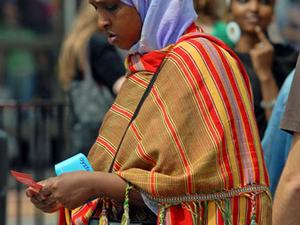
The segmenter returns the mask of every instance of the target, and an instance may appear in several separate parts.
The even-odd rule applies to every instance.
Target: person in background
[[[241,35],[235,46],[234,50],[242,61],[246,69],[250,79],[254,97],[254,104],[255,114],[258,125],[261,139],[263,137],[265,130],[280,88],[288,74],[292,71],[296,64],[298,55],[298,51],[287,45],[270,43],[267,33],[267,29],[271,22],[274,16],[273,11],[275,0],[231,0],[229,7],[231,15],[231,19],[239,25],[241,31]]]
[[[288,98],[290,88],[294,75],[295,71],[294,69],[286,79],[280,90],[269,121],[262,141],[262,145],[264,153],[264,156],[270,179],[270,189],[273,197],[284,166],[289,153],[292,141],[292,135],[280,129],[280,122],[282,118]]]
[[[299,108],[300,88],[300,54],[296,68],[289,76],[286,80],[284,85],[280,91],[274,110],[263,141],[263,145],[265,154],[265,158],[271,181],[271,186],[272,190],[275,195],[273,207],[273,225],[281,225],[279,224],[294,225],[300,223],[299,209],[299,202],[300,198],[299,191],[300,185],[299,180],[299,163],[300,157],[299,153],[300,147],[300,122],[299,118],[300,114]],[[295,48],[299,49],[300,43],[300,2],[292,0],[279,0],[277,3],[277,19],[281,33],[287,42],[292,44]]]
[[[102,31],[99,31],[98,24],[98,16],[93,7],[83,0],[77,17],[71,30],[67,35],[64,41],[61,51],[59,61],[59,79],[63,88],[69,96],[70,114],[70,145],[71,151],[76,153],[81,152],[86,154],[96,139],[99,128],[102,122],[104,113],[106,112],[112,103],[113,98],[110,97],[116,95],[122,82],[125,69],[121,57],[115,47],[108,43]],[[99,98],[103,98],[103,106],[98,106],[98,101],[94,103],[93,99],[85,99],[86,102],[83,106],[78,99],[85,97],[81,95],[89,97],[88,93],[80,93],[76,90],[78,82],[84,82],[84,79],[89,79],[91,75],[92,80],[96,82],[101,90]],[[96,114],[88,114],[89,111],[99,110]],[[107,93],[107,87],[110,93]]]
[[[299,208],[300,210],[299,204],[300,196],[299,192],[300,184],[299,162],[300,158],[300,122],[299,118],[300,114],[299,105],[300,92],[299,94],[300,86],[300,56],[299,58],[294,77],[294,79],[290,87],[290,92],[285,112],[282,119],[281,124],[281,129],[286,131],[293,135],[291,147],[290,149],[282,149],[287,157],[278,185],[276,189],[274,201],[273,224],[276,225],[282,224],[291,225],[300,224]],[[276,154],[279,152],[277,151],[271,154]],[[288,139],[291,139],[289,135]]]
[[[280,129],[280,122],[283,116],[288,98],[292,82],[294,78],[295,70],[293,70],[286,80],[281,88],[274,108],[262,142],[267,168],[270,176],[271,191],[274,196],[276,188],[284,166],[290,150],[293,137],[291,134]],[[276,11],[276,21],[283,38],[284,38],[285,42],[291,44],[294,48],[299,50],[300,36],[300,4],[291,0],[285,1],[281,0],[277,2]]]
[[[35,54],[24,46],[17,47],[13,46],[7,49],[4,53],[4,59],[3,68],[4,76],[3,74],[5,84],[10,90],[13,99],[22,103],[31,101],[35,97],[36,84],[37,68]],[[17,4],[13,1],[5,0],[0,7],[2,19],[0,26],[0,41],[5,42],[13,41],[20,42],[32,42],[36,40],[36,35],[32,31],[28,29],[23,27],[21,23],[23,18],[20,15],[20,10]]]
[[[197,23],[202,29],[203,27],[204,32],[208,33],[218,38],[226,43],[229,47],[233,48],[234,46],[234,42],[230,40],[230,39],[227,34],[227,30],[226,17],[227,6],[225,0],[194,0],[195,9],[198,15]]]
[[[42,35],[49,35],[53,28],[52,24],[53,16],[47,5],[48,4],[50,4],[46,1],[42,0],[12,0],[18,5],[21,10],[20,9],[20,14],[23,19],[22,23],[23,23],[25,27],[29,28],[37,33],[37,34]]]
[[[268,177],[264,164],[258,131],[255,122],[250,83],[244,68],[238,58],[230,48],[213,36],[205,34],[195,25],[196,15],[192,0],[151,0],[147,1],[135,0],[89,0],[99,14],[99,25],[105,30],[109,42],[121,48],[129,50],[130,54],[126,60],[128,71],[125,81],[113,105],[106,115],[96,141],[88,155],[95,172],[77,171],[42,181],[43,188],[38,194],[29,188],[26,192],[34,205],[45,212],[53,212],[62,206],[66,208],[62,223],[73,224],[107,224],[109,209],[113,209],[124,202],[124,213],[120,224],[133,224],[132,214],[141,225],[144,217],[139,217],[139,209],[150,208],[158,217],[152,222],[159,224],[186,225],[198,224],[271,225],[271,202],[268,184]],[[136,211],[130,207],[136,205]],[[69,209],[76,209],[70,213]]]

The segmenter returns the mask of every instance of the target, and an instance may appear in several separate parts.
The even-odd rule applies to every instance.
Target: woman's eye
[[[266,5],[271,5],[273,0],[255,0],[253,1],[257,1],[261,4]],[[244,4],[249,2],[253,0],[237,0],[237,2]]]
[[[238,0],[236,1],[243,4],[248,2],[250,0]]]
[[[111,12],[112,12],[118,9],[118,4],[114,4],[116,3],[112,4],[106,4],[104,7],[105,9]]]
[[[272,4],[272,0],[260,0],[260,3],[266,5],[271,5]]]

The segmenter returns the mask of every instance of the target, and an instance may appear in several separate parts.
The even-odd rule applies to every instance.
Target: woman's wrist
[[[122,202],[124,199],[125,190],[126,186],[126,182],[121,178],[117,175],[113,173],[109,173],[97,171],[98,172],[92,172],[90,181],[91,193],[96,197],[107,197],[114,200]]]
[[[265,84],[273,82],[275,80],[272,71],[265,71],[257,73],[258,74],[258,78],[260,82],[260,83],[264,83]]]

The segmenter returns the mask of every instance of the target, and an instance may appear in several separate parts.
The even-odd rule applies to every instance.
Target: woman
[[[255,115],[259,128],[260,137],[262,138],[266,128],[267,122],[270,116],[280,88],[288,74],[290,73],[295,66],[298,54],[293,48],[279,44],[275,44],[271,43],[267,35],[267,29],[273,18],[274,0],[232,0],[230,6],[230,10],[232,18],[240,27],[241,31],[241,36],[235,47],[235,50],[237,54],[242,61],[248,73],[253,91]]]
[[[37,194],[28,188],[27,193],[34,205],[46,212],[52,212],[63,206],[69,209],[73,209],[94,198],[100,198],[77,209],[71,215],[73,224],[85,224],[98,207],[104,207],[97,221],[103,225],[106,221],[105,214],[111,202],[124,202],[124,212],[121,224],[128,224],[128,215],[129,205],[149,206],[158,216],[157,224],[198,224],[202,222],[206,224],[270,224],[270,203],[268,184],[268,178],[263,161],[259,137],[256,127],[251,102],[250,84],[242,67],[232,52],[211,36],[203,34],[193,23],[196,18],[192,0],[149,1],[131,0],[89,0],[100,14],[99,24],[105,31],[110,42],[131,52],[127,59],[128,74],[115,102],[106,116],[97,139],[89,154],[89,159],[96,172],[75,172],[43,181],[43,189]],[[67,212],[67,220],[70,225],[70,219]]]

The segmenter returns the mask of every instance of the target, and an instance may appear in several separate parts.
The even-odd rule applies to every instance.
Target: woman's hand
[[[261,82],[266,81],[273,79],[272,69],[274,50],[274,48],[265,35],[259,26],[255,27],[255,31],[259,40],[259,41],[250,52],[250,55],[254,69],[258,77]]]
[[[43,212],[50,213],[57,211],[58,209],[62,207],[62,205],[53,199],[49,199],[48,197],[50,196],[45,196],[39,192],[37,192],[31,188],[29,188],[26,190],[26,194],[31,200],[31,201],[35,206],[37,208],[43,211]]]
[[[122,203],[125,196],[126,182],[116,174],[96,171],[98,172],[75,171],[77,172],[65,173],[59,176],[50,178],[39,183],[44,187],[37,193],[29,187],[26,191],[26,195],[30,198],[32,203],[38,208],[43,211],[49,213],[56,211],[60,208],[63,207],[70,209],[74,209],[98,197],[106,197]],[[130,198],[135,204],[143,206],[145,205],[139,192],[131,191]]]
[[[61,207],[64,207],[69,209],[73,209],[82,205],[92,199],[96,197],[94,190],[94,184],[96,183],[94,173],[90,172],[82,171],[75,171],[77,172],[65,173],[59,176],[50,178],[39,183],[43,185],[43,187],[38,194],[31,189],[29,187],[26,191],[26,195],[30,198],[32,203],[38,208],[47,213],[53,212],[57,210]]]

